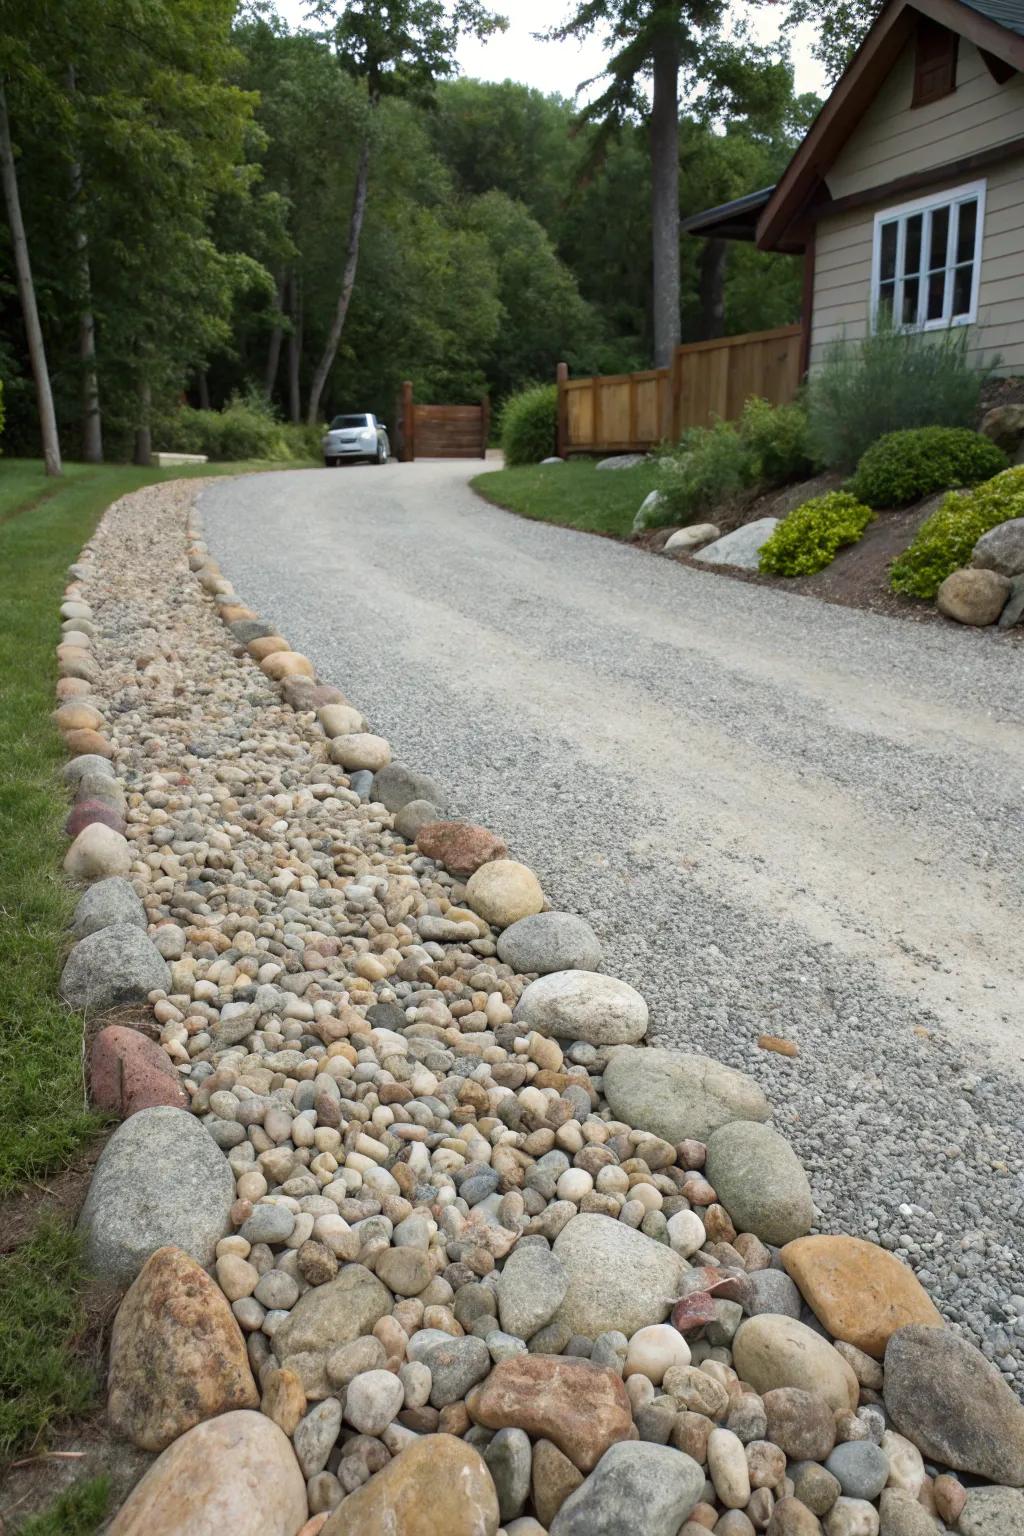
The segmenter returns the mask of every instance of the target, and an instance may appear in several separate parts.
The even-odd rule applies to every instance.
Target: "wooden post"
[[[595,377],[592,382],[592,416],[594,445],[599,451],[603,450],[602,433],[602,396],[600,386],[600,378]]]
[[[401,408],[402,429],[401,436],[401,462],[412,462],[415,458],[414,398],[412,381],[407,380],[402,383]]]
[[[489,393],[485,393],[482,398],[481,405],[481,458],[486,460],[488,450],[490,427],[491,410]]]
[[[628,385],[628,410],[629,420],[628,425],[629,445],[630,451],[634,451],[638,448],[637,439],[637,417],[636,378],[634,374],[630,374]]]
[[[665,396],[666,400],[664,430],[666,439],[674,443],[681,437],[680,423],[680,404],[682,373],[682,363],[681,348],[676,347],[669,365]]]
[[[557,401],[555,454],[564,459],[569,445],[568,436],[568,413],[567,392],[564,386],[568,382],[569,370],[567,363],[559,362],[556,367]]]

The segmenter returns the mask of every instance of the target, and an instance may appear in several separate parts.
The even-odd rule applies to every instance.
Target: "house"
[[[1000,354],[1000,373],[1024,375],[1024,0],[888,0],[777,184],[690,218],[681,227],[693,235],[754,240],[761,249],[804,254],[803,367],[813,369],[835,339],[860,339],[884,312],[899,325],[925,330],[970,325],[969,351],[980,358]]]

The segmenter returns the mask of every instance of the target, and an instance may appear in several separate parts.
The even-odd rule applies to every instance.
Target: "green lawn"
[[[71,464],[59,480],[46,479],[38,462],[0,459],[0,1197],[33,1181],[44,1191],[46,1176],[69,1163],[102,1123],[85,1104],[81,1055],[82,1020],[59,1003],[56,990],[75,893],[62,879],[61,864],[68,843],[61,830],[69,805],[59,772],[65,756],[48,714],[53,709],[60,602],[67,571],[106,508],[117,497],[147,484],[181,477],[179,471]],[[0,1459],[35,1441],[49,1424],[83,1411],[95,1391],[92,1371],[74,1354],[84,1317],[80,1296],[84,1285],[74,1236],[52,1218],[45,1218],[30,1239],[0,1262]],[[203,466],[190,473],[225,474],[279,466],[260,464]]]
[[[539,465],[489,472],[476,477],[471,484],[480,495],[497,505],[530,518],[582,530],[624,538],[630,535],[635,514],[649,492],[657,488],[657,470],[653,460],[626,470],[598,470],[594,461],[578,459],[555,465]]]

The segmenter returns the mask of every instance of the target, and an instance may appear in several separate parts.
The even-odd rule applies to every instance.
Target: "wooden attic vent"
[[[912,107],[919,107],[940,99],[954,91],[956,87],[956,70],[959,38],[958,34],[926,17],[920,17],[916,31]]]

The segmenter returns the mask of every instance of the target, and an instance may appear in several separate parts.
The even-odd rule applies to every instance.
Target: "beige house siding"
[[[971,351],[978,359],[999,353],[1001,373],[1024,375],[1024,154],[974,175],[953,177],[928,188],[926,196],[973,180],[986,182],[986,201],[977,322],[971,329]],[[876,114],[882,99],[909,101],[910,82],[902,59],[838,161],[839,175],[829,174],[829,189],[836,196],[870,187],[899,175],[969,153],[972,148],[1024,135],[1024,80],[1017,78],[997,88],[972,47],[964,44],[961,57],[961,85],[953,96],[915,112],[893,113],[894,137],[906,139],[905,119],[929,112],[933,124],[938,109],[950,107],[976,78],[967,74],[967,64],[976,61],[986,77],[989,115],[986,121],[982,97],[974,93],[973,119],[989,130],[997,128],[997,137],[968,142],[959,134],[968,132],[968,119],[961,117],[961,129],[939,161],[931,157],[932,145],[914,148],[911,159],[874,158],[893,137],[883,134],[884,124]],[[810,363],[813,370],[833,339],[862,339],[868,327],[875,213],[908,200],[898,197],[821,220],[817,225]],[[1011,119],[1000,114],[1000,93],[1015,90],[1015,115]],[[900,77],[902,95],[892,96],[893,79]]]
[[[829,193],[834,199],[862,191],[904,175],[932,168],[1024,135],[1024,75],[1017,74],[1001,86],[996,84],[974,45],[960,38],[956,91],[940,100],[918,108],[910,108],[913,80],[913,44],[905,47],[886,80],[826,176]]]

